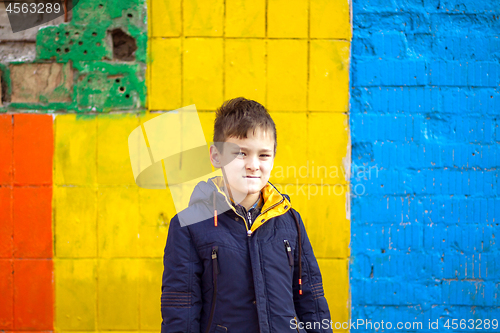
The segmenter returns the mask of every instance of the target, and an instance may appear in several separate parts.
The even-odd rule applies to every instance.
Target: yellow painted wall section
[[[99,116],[58,115],[55,120],[54,214],[55,246],[55,329],[59,332],[73,331],[78,332],[117,331],[158,332],[161,321],[159,302],[162,266],[162,255],[170,219],[176,213],[168,190],[147,190],[137,187],[134,182],[128,150],[128,136],[133,129],[155,116],[143,113],[97,115]]]
[[[350,4],[346,1],[306,1],[258,0],[250,2],[239,0],[214,0],[199,2],[192,0],[150,0],[148,6],[149,18],[148,111],[144,113],[118,113],[98,115],[57,115],[55,119],[54,196],[55,280],[56,290],[55,329],[59,332],[158,332],[161,324],[160,301],[162,258],[169,222],[175,212],[170,190],[150,190],[139,188],[134,182],[128,151],[128,135],[140,124],[164,112],[195,103],[207,143],[212,140],[214,112],[224,100],[240,96],[253,99],[267,107],[276,123],[278,134],[278,151],[271,180],[281,191],[290,195],[293,204],[302,215],[323,275],[324,287],[334,323],[349,319],[349,289],[348,268],[350,232],[348,214],[348,171],[350,157],[348,119],[350,40]]]
[[[350,22],[350,3],[346,0],[303,1],[263,0],[252,1],[232,0],[209,0],[198,6],[191,1],[150,0],[150,37],[151,63],[149,67],[149,112],[167,111],[196,103],[207,143],[212,140],[214,112],[225,100],[241,96],[256,100],[268,108],[277,126],[278,138],[278,151],[271,180],[281,191],[290,195],[294,206],[302,215],[323,275],[325,292],[334,322],[343,322],[349,319],[349,284],[348,271],[350,228],[348,203],[350,156],[348,119],[349,95],[349,72],[351,29]],[[180,64],[180,68],[172,68],[173,64]]]

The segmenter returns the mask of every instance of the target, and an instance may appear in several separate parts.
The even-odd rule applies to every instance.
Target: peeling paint
[[[74,70],[72,100],[67,103],[55,103],[41,95],[39,103],[9,103],[12,90],[8,66],[0,64],[3,85],[2,96],[4,104],[0,112],[12,111],[47,112],[109,112],[113,110],[141,110],[145,108],[147,92],[145,82],[147,43],[147,29],[146,6],[144,0],[102,1],[87,0],[79,2],[73,10],[71,22],[41,28],[36,37],[36,54],[35,63],[65,63],[72,62]],[[136,51],[125,61],[114,59],[112,33],[116,29],[120,29],[135,40]],[[27,85],[31,78],[27,77]]]

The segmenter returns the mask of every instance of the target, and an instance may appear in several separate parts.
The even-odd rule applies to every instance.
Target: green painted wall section
[[[146,108],[146,85],[147,23],[147,9],[145,0],[82,0],[73,8],[71,21],[57,26],[49,26],[39,29],[36,40],[36,62],[46,63],[48,62],[71,63],[73,71],[72,101],[67,103],[53,103],[40,97],[40,103],[10,103],[11,83],[8,64],[1,64],[4,103],[0,111],[45,112],[108,112],[114,110],[140,110]],[[111,31],[119,29],[134,38],[136,43],[135,61],[121,61],[113,58],[113,43]]]

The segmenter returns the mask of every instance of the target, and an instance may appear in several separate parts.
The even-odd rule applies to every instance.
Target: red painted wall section
[[[53,331],[54,285],[53,279],[52,194],[53,128],[53,119],[51,115],[30,114],[0,115],[0,273],[0,330],[11,331]]]

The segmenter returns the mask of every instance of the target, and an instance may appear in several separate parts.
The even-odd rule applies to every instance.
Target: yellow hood
[[[269,182],[268,182],[261,191],[264,203],[260,214],[253,223],[250,230],[253,232],[268,220],[274,217],[279,216],[287,212],[291,207],[290,201],[283,195]],[[210,179],[217,188],[218,192],[224,195],[229,205],[234,212],[239,215],[227,196],[223,190],[224,186],[224,182],[223,178],[219,176]],[[246,222],[245,224],[248,231],[248,228]]]

